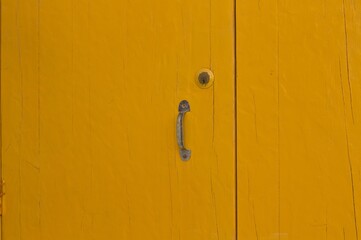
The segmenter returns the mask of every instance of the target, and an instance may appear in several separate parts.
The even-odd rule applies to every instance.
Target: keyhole
[[[203,85],[207,85],[209,83],[210,79],[210,75],[206,72],[201,72],[198,77],[198,79],[199,83]]]

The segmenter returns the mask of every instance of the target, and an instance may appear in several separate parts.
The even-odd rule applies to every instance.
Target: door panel
[[[3,240],[33,239],[235,239],[235,223],[234,66],[234,8],[232,0],[192,1],[126,1],[104,0],[100,1],[78,0],[2,0],[1,69],[2,158],[3,174],[7,186],[3,219]],[[185,120],[185,141],[193,155],[188,162],[181,161],[176,143],[175,129],[179,102],[186,98],[192,107]],[[203,68],[211,68],[216,78],[212,87],[203,90],[195,84],[197,71]]]
[[[360,160],[361,128],[360,121],[361,99],[361,57],[359,44],[361,40],[360,29],[360,1],[355,1],[280,1],[237,1],[237,135],[238,177],[238,225],[239,239],[309,239],[359,239],[361,189],[360,180]]]

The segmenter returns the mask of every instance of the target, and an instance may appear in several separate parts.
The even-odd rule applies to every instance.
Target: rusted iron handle
[[[180,102],[178,109],[179,113],[177,119],[176,129],[177,135],[177,140],[180,151],[180,156],[183,161],[186,161],[190,159],[191,155],[191,150],[186,149],[184,145],[184,138],[183,125],[185,114],[190,111],[190,106],[188,102],[189,101],[184,100]]]

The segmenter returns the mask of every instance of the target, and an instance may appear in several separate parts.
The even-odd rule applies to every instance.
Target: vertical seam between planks
[[[233,10],[234,32],[234,127],[235,131],[234,133],[235,147],[234,145],[235,151],[235,184],[235,239],[238,240],[238,151],[238,145],[237,140],[238,136],[237,123],[238,116],[237,109],[237,100],[238,102],[237,94],[238,96],[237,89],[237,0],[234,0],[233,6]]]
[[[277,0],[277,8],[276,6],[277,12],[277,64],[277,115],[277,142],[278,174],[278,239],[280,240],[281,238],[281,159],[280,148],[281,150],[280,143],[280,59],[280,29],[279,8],[279,0]]]
[[[38,151],[39,173],[38,177],[39,181],[40,183],[41,181],[41,86],[40,88],[41,82],[41,58],[40,60],[41,54],[40,26],[41,20],[40,18],[41,0],[37,0],[37,95],[37,120],[38,128],[37,132],[38,136],[38,145],[37,143]],[[42,196],[40,186],[39,188],[38,211],[39,236],[41,240],[42,238],[42,216],[41,212],[42,202]]]

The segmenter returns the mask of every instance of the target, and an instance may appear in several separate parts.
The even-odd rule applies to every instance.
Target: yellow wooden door
[[[216,239],[233,240],[236,233],[235,193],[234,30],[234,8],[232,0],[193,1],[145,0],[120,1],[114,0],[2,0],[1,57],[2,167],[6,188],[5,207],[3,215],[3,240],[35,240],[127,239],[141,240],[180,239],[187,240]],[[176,138],[176,123],[179,101],[188,100],[191,110],[185,117],[185,145],[192,150],[191,160],[185,162],[180,159]],[[214,76],[213,85],[205,89],[197,85],[197,73],[202,68],[212,69]]]
[[[191,1],[142,0],[126,1],[104,0],[1,0],[1,120],[2,178],[6,181],[2,225],[3,240],[38,239],[177,239],[188,240],[219,239],[230,240],[287,239],[300,240],[359,239],[361,191],[360,177],[361,133],[360,117],[361,103],[360,4],[359,0],[303,1],[259,1],[207,0]],[[182,162],[176,139],[178,107],[181,100],[188,100],[191,109],[184,121],[185,146],[192,150],[190,160]],[[198,74],[201,69],[211,69],[215,80],[204,86],[199,84]]]
[[[326,1],[304,0],[260,1],[237,1],[237,124],[238,188],[238,227],[239,239],[256,240],[260,239],[295,240],[356,240],[361,238],[361,170],[361,47],[361,2],[357,0],[332,0]]]

